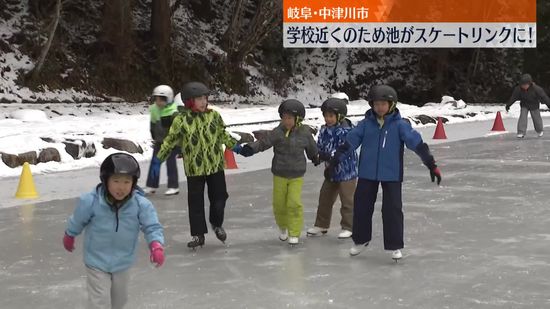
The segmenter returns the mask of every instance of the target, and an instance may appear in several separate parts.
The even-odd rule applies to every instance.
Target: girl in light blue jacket
[[[139,163],[131,156],[124,153],[115,153],[106,158],[100,169],[100,176],[101,182],[93,192],[82,195],[74,212],[68,221],[67,227],[63,241],[65,249],[72,252],[74,248],[75,237],[85,230],[84,243],[84,261],[87,270],[88,308],[123,308],[127,300],[128,270],[135,261],[135,254],[140,230],[142,231],[151,251],[150,259],[157,267],[162,265],[164,261],[163,245],[164,241],[163,229],[158,220],[156,211],[150,201],[143,196],[143,192],[136,186],[140,173]]]

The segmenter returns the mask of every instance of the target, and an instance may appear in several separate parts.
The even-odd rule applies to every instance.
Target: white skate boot
[[[402,257],[402,253],[401,250],[397,249],[399,250],[394,250],[392,253],[392,258],[395,262],[399,261]]]
[[[279,238],[281,241],[287,241],[289,237],[288,236],[288,230],[286,229],[280,229],[280,233]]]
[[[324,228],[322,228],[315,226],[313,227],[308,229],[307,232],[307,236],[316,236],[325,235],[328,231],[328,229]]]
[[[339,233],[338,238],[341,239],[346,239],[351,237],[352,236],[352,232],[347,230],[343,230]]]
[[[168,188],[168,189],[164,194],[168,196],[172,195],[176,195],[179,194],[179,189],[177,188]]]
[[[349,252],[350,256],[356,256],[360,254],[368,245],[370,243],[366,242],[368,243],[360,244],[354,244],[350,250]]]

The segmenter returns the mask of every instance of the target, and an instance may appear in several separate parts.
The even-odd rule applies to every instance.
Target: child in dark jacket
[[[240,149],[234,149],[234,151],[246,157],[273,147],[275,151],[271,170],[274,176],[273,181],[273,210],[276,222],[280,230],[279,240],[284,241],[288,240],[289,245],[295,245],[299,243],[299,239],[303,226],[303,207],[301,196],[304,175],[306,171],[306,160],[304,156],[304,150],[308,158],[318,164],[318,151],[314,140],[309,128],[301,124],[305,116],[305,107],[300,101],[291,99],[283,102],[279,107],[279,114],[282,120],[280,125],[274,129],[264,138],[244,146]]]
[[[396,107],[397,99],[397,92],[391,87],[383,85],[374,87],[369,91],[368,98],[371,108],[366,114],[365,119],[359,122],[357,126],[350,131],[346,139],[346,143],[339,147],[331,160],[335,163],[340,162],[361,146],[361,150],[359,162],[359,178],[354,199],[353,233],[352,237],[354,244],[350,250],[350,255],[354,256],[359,254],[370,243],[372,236],[372,216],[379,186],[382,185],[383,193],[382,209],[384,248],[392,251],[392,258],[396,261],[402,257],[401,249],[404,247],[403,232],[402,191],[404,145],[415,152],[429,169],[432,182],[437,178],[437,185],[441,180],[441,174],[427,145],[423,141],[420,134],[411,127],[410,123],[403,119]]]
[[[307,230],[308,236],[316,236],[322,234],[326,234],[330,225],[332,214],[332,209],[337,197],[339,196],[342,204],[340,211],[341,215],[341,231],[337,237],[343,239],[351,237],[352,233],[353,211],[353,198],[355,190],[357,177],[357,153],[353,152],[335,167],[331,167],[329,161],[332,154],[336,151],[337,147],[345,143],[346,136],[352,128],[351,122],[345,118],[347,114],[347,103],[344,99],[331,98],[322,103],[321,108],[326,124],[321,127],[318,137],[317,145],[319,152],[319,156],[322,161],[326,161],[325,166],[325,179],[322,185],[319,196],[319,203],[314,227]]]
[[[160,85],[154,88],[151,99],[152,103],[150,107],[150,130],[153,141],[153,159],[150,165],[148,176],[147,175],[145,194],[154,194],[159,187],[160,171],[161,165],[159,161],[154,159],[158,153],[163,142],[166,137],[174,119],[178,112],[177,106],[174,102],[174,94],[172,88],[167,85]],[[176,160],[178,149],[174,149],[170,154],[166,160],[168,184],[168,189],[164,195],[175,195],[179,193],[179,186],[177,165]]]

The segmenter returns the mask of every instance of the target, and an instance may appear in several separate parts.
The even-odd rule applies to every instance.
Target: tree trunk
[[[62,6],[61,0],[57,0],[54,18],[53,18],[48,37],[48,39],[45,45],[42,49],[41,53],[39,57],[36,65],[32,72],[32,80],[35,81],[37,80],[41,72],[43,66],[52,44],[59,21],[61,16],[61,12]]]
[[[241,30],[241,26],[244,10],[244,5],[246,2],[246,0],[236,0],[231,20],[229,25],[222,37],[221,43],[221,47],[227,52],[235,48],[236,44],[238,44],[238,38]]]
[[[131,73],[129,69],[135,45],[134,46],[132,27],[132,16],[130,0],[110,0],[104,2],[102,25],[102,33],[100,41],[103,48],[102,63],[101,69],[108,87],[116,94],[120,93],[127,78]]]
[[[154,65],[153,71],[159,73],[161,79],[169,80],[168,76],[169,72],[169,68],[171,61],[171,46],[170,42],[171,32],[171,9],[169,0],[153,0],[151,5],[152,7],[152,12],[150,30],[152,37],[152,44],[153,42],[156,56],[156,62],[152,64]]]
[[[263,41],[264,38],[280,24],[282,16],[282,9],[280,1],[260,0],[257,6],[256,12],[247,30],[243,31],[243,32],[236,48],[233,48],[228,51],[228,55],[229,61],[236,65],[240,65],[246,56]]]

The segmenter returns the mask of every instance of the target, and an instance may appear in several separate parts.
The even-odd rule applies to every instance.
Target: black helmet
[[[394,103],[398,101],[397,93],[393,87],[386,85],[377,85],[379,86],[375,86],[370,89],[367,96],[367,100],[372,107],[374,101],[388,101]]]
[[[523,74],[520,79],[519,83],[520,85],[531,84],[533,82],[532,78],[530,74]]]
[[[295,99],[290,99],[283,101],[280,105],[278,109],[279,114],[281,118],[284,113],[292,114],[296,117],[305,118],[305,108],[303,104],[299,101]]]
[[[329,98],[322,103],[321,108],[322,113],[328,112],[332,112],[334,113],[339,117],[345,117],[347,114],[347,103],[345,100],[336,98]]]
[[[100,170],[100,179],[102,183],[106,184],[109,178],[114,174],[122,174],[132,176],[133,180],[133,185],[135,186],[140,175],[140,167],[136,159],[132,156],[128,154],[124,153],[115,153],[110,155],[105,159],[101,165]]]
[[[181,99],[184,101],[190,99],[209,95],[211,92],[205,84],[198,82],[189,82],[184,85],[181,92]]]

